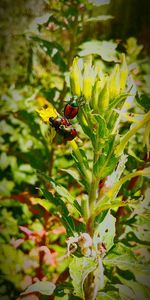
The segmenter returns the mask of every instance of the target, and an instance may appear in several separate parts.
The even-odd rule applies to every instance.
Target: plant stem
[[[89,218],[89,203],[88,199],[83,199],[81,203],[81,205],[82,209],[85,222],[87,222]]]
[[[91,215],[93,211],[95,206],[96,197],[96,193],[99,180],[96,179],[98,178],[95,178],[94,174],[92,177],[91,186],[89,194],[89,199],[90,209],[90,213]]]
[[[94,154],[93,163],[92,178],[90,186],[89,197],[90,216],[92,216],[93,212],[95,208],[96,194],[98,186],[99,181],[99,177],[98,179],[94,174],[94,165],[98,158],[99,154],[99,152],[97,150],[97,145],[95,145]],[[93,232],[93,228],[92,230],[93,225],[93,221],[91,217],[90,222],[92,223],[88,225],[90,225],[89,227],[91,231],[92,232],[89,232],[92,236]]]

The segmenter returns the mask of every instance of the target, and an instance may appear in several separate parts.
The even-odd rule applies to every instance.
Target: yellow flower
[[[36,109],[36,110],[41,118],[45,123],[48,123],[49,122],[49,118],[51,117],[55,117],[54,118],[58,116],[58,114],[53,105],[50,103],[49,103],[45,98],[46,102],[44,101],[47,107],[46,108],[42,107],[41,109]],[[38,100],[43,101],[42,97],[41,99]]]

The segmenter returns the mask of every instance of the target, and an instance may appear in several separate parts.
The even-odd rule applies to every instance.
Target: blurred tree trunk
[[[137,37],[140,42],[144,44],[146,50],[150,52],[150,1],[148,0],[142,0],[144,1],[136,0],[111,0],[111,2],[109,8],[109,13],[114,16],[114,18],[111,22],[110,30],[109,35],[111,37],[126,39],[128,37],[133,36]]]

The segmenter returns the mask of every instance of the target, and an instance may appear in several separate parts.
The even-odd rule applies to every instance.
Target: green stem
[[[97,150],[97,146],[96,144],[94,151],[95,149],[94,154],[93,163],[92,178],[90,187],[89,198],[90,215],[91,217],[93,213],[94,212],[96,199],[96,194],[98,186],[99,181],[99,177],[94,176],[94,165],[98,158],[99,154],[99,152]],[[89,227],[91,230],[92,231],[88,233],[92,234],[93,232],[93,228],[92,228],[93,223],[93,219],[91,218],[90,217],[91,226]]]
[[[89,218],[89,203],[88,199],[83,199],[81,203],[81,204],[83,215],[85,222],[87,222]]]
[[[93,176],[92,178],[90,191],[89,194],[89,201],[90,209],[90,213],[91,215],[95,207],[96,196],[97,186],[98,188],[99,179],[98,179]]]

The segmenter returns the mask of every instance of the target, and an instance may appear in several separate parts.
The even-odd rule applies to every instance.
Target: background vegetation
[[[115,64],[120,62],[120,53],[125,53],[128,66],[132,93],[126,97],[128,105],[127,109],[121,116],[119,133],[122,137],[128,132],[133,121],[138,122],[139,116],[149,113],[150,101],[149,26],[150,18],[149,1],[105,1],[53,0],[29,1],[1,1],[0,15],[1,19],[1,34],[0,49],[1,53],[0,72],[1,93],[0,112],[0,167],[1,171],[0,180],[0,223],[1,229],[0,240],[1,244],[0,253],[1,274],[0,279],[0,298],[5,300],[10,299],[34,300],[43,299],[83,299],[83,273],[88,279],[84,284],[85,294],[89,279],[88,271],[83,268],[81,274],[76,274],[77,270],[81,268],[82,263],[78,258],[88,258],[81,253],[79,248],[74,261],[67,257],[67,239],[86,232],[91,233],[81,204],[86,202],[88,193],[87,188],[79,156],[72,150],[71,142],[64,142],[61,136],[57,135],[53,139],[51,125],[42,121],[37,111],[52,104],[62,116],[64,107],[71,95],[69,75],[74,57],[79,56],[85,61],[88,55],[93,55],[93,63],[105,73],[110,74]],[[137,299],[141,300],[150,298],[149,283],[149,271],[148,266],[150,258],[149,253],[150,242],[149,227],[149,176],[136,176],[123,184],[116,197],[120,200],[115,207],[106,207],[97,217],[97,223],[102,236],[101,241],[101,257],[107,249],[107,254],[104,262],[105,270],[102,277],[103,282],[95,299]],[[132,137],[124,151],[124,160],[120,157],[120,162],[126,165],[122,171],[122,177],[143,169],[147,169],[149,165],[149,130],[144,128],[139,131]],[[76,140],[81,155],[84,159],[85,169],[87,161],[91,169],[93,157],[91,139],[83,125],[79,116],[72,121],[78,133]],[[99,183],[99,196],[105,195],[108,187],[105,183],[112,179],[117,166],[114,161],[109,161],[107,170]],[[24,290],[39,280],[56,284],[54,295],[50,295],[54,286],[42,286],[28,292],[24,295],[20,295]],[[78,241],[73,239],[69,241],[71,250]],[[87,267],[94,270],[93,263]],[[119,203],[126,202],[125,208]],[[69,203],[75,201],[75,206]],[[74,275],[79,278],[78,283]],[[81,104],[80,111],[84,110]]]

